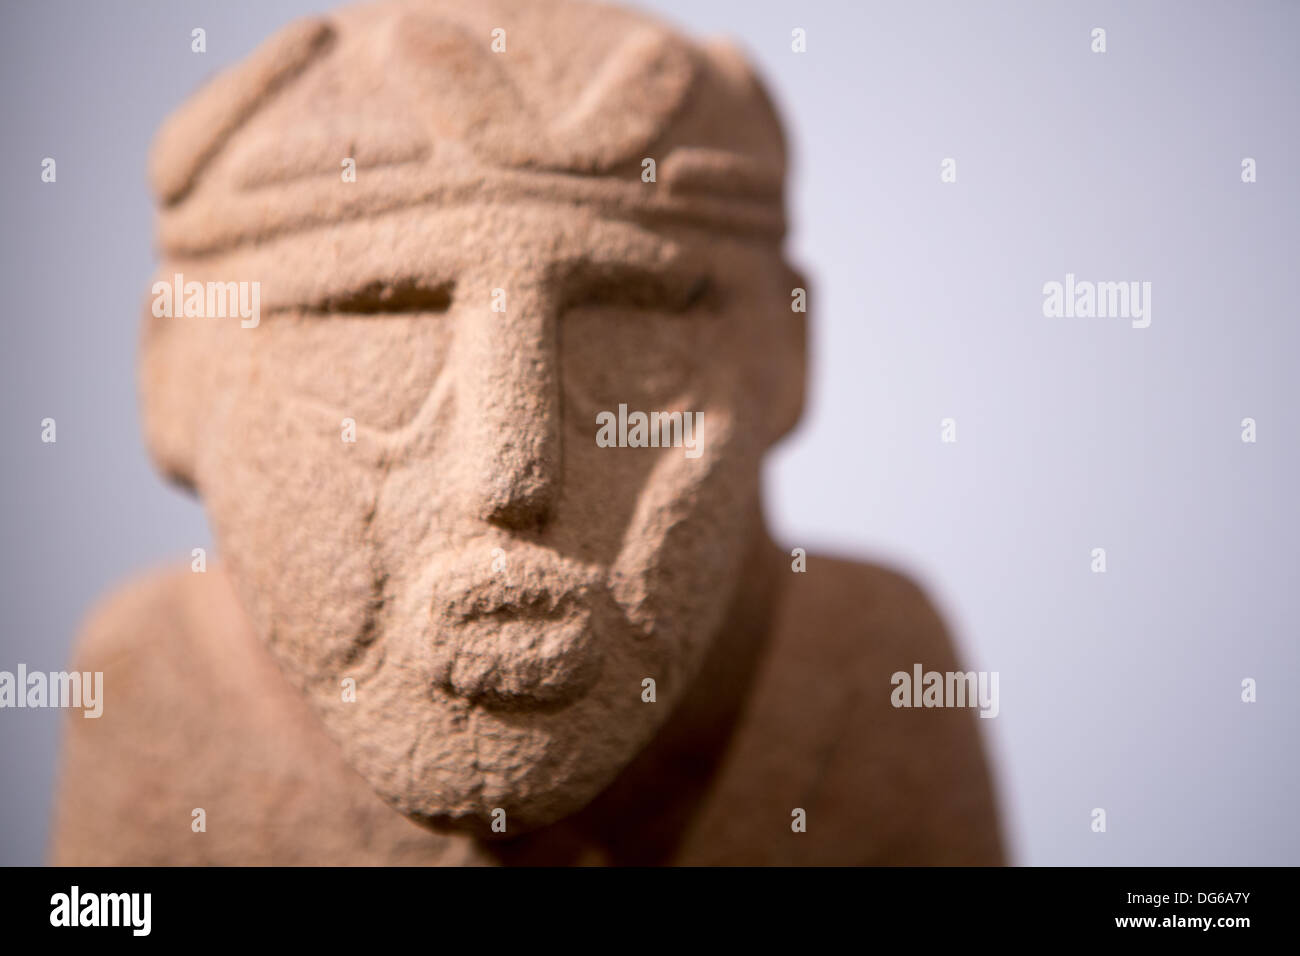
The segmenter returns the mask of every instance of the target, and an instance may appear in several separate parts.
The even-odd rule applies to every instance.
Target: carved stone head
[[[258,321],[146,314],[142,376],[148,440],[158,466],[204,499],[222,557],[254,629],[357,769],[394,808],[428,823],[486,831],[494,807],[506,808],[513,830],[547,823],[584,805],[624,767],[666,719],[724,620],[744,560],[761,534],[758,475],[762,454],[799,418],[804,379],[804,317],[790,307],[799,278],[782,259],[784,146],[771,105],[741,57],[723,45],[696,46],[643,15],[578,2],[425,2],[367,4],[292,25],[195,95],[160,131],[151,171],[159,202],[160,282],[258,284]],[[644,678],[656,680],[656,703],[642,700]]]

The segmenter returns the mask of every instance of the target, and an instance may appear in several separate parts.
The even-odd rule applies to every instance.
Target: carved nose
[[[558,491],[558,436],[531,434],[516,442],[500,442],[491,456],[493,473],[479,490],[480,517],[503,528],[520,529],[544,525],[550,518]],[[529,429],[538,433],[544,429]]]
[[[462,394],[469,399],[460,406],[472,497],[479,518],[502,527],[520,529],[542,525],[550,518],[558,494],[561,469],[560,393],[555,315],[546,297],[538,290],[504,290],[504,311],[474,310],[465,315],[467,350],[462,356],[466,377]]]

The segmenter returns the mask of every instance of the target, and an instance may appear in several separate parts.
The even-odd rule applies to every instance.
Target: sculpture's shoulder
[[[88,614],[73,647],[71,667],[78,671],[104,674],[105,715],[87,726],[100,728],[141,722],[154,730],[147,736],[153,747],[186,747],[187,742],[173,738],[152,722],[205,699],[230,692],[232,680],[247,676],[259,655],[227,576],[218,567],[198,574],[187,567],[166,567],[145,572],[126,582],[96,603]]]
[[[882,566],[810,555],[804,572],[787,571],[775,605],[772,634],[727,760],[727,769],[710,802],[718,844],[753,862],[829,864],[878,863],[994,864],[1002,862],[1001,839],[976,710],[966,708],[896,708],[891,701],[892,675],[920,664],[924,671],[959,671],[958,654],[940,616],[923,590],[909,577]],[[804,810],[806,831],[792,830],[795,810]],[[773,833],[773,840],[754,839],[759,831]]]
[[[53,863],[79,865],[423,862],[437,856],[437,839],[386,807],[347,766],[299,694],[287,684],[264,648],[251,633],[228,577],[212,564],[204,574],[184,568],[155,571],[133,580],[97,604],[77,640],[72,667],[103,674],[103,714],[96,720],[71,711],[65,722],[52,845]]]
[[[808,642],[825,652],[869,667],[894,650],[941,655],[947,661],[954,661],[955,655],[948,632],[929,595],[914,579],[888,566],[815,555],[808,558],[805,571],[789,574],[779,594],[773,652],[780,654],[798,653],[801,645],[806,653]]]
[[[194,600],[197,585],[206,580],[202,575],[188,574],[178,566],[150,570],[128,580],[97,601],[87,614],[74,644],[71,665],[77,670],[112,670],[133,658],[147,653],[147,649],[175,628],[167,626],[186,614]]]
[[[61,761],[52,837],[52,861],[57,864],[163,863],[169,860],[144,848],[142,833],[167,834],[166,809],[143,797],[158,787],[160,775],[183,764],[185,744],[176,738],[177,706],[194,684],[189,647],[197,630],[192,621],[210,584],[207,576],[169,567],[138,575],[98,601],[86,618],[73,647],[70,669],[102,677],[102,714],[97,718],[84,718],[79,711],[68,712],[63,727]],[[187,822],[177,819],[174,826],[188,831]]]

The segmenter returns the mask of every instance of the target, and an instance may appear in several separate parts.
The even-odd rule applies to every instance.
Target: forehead
[[[449,284],[486,290],[557,285],[579,274],[615,280],[625,274],[661,277],[667,281],[691,282],[703,275],[723,282],[753,270],[757,261],[780,262],[780,248],[769,240],[748,239],[678,223],[648,224],[617,218],[588,207],[550,203],[475,204],[452,207],[418,206],[367,219],[332,224],[190,260],[171,259],[164,268],[184,271],[187,279],[261,282],[262,308],[292,307],[338,297],[375,283],[415,281],[430,285]]]

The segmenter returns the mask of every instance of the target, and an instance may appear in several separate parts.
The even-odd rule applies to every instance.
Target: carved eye
[[[329,293],[304,306],[264,316],[255,352],[264,378],[288,395],[303,398],[316,407],[338,410],[381,431],[398,428],[411,420],[425,402],[446,362],[453,333],[449,313],[454,283],[412,279],[374,281]]]
[[[566,308],[573,310],[609,308],[680,314],[705,305],[716,304],[716,286],[707,274],[659,274],[633,269],[619,269],[584,275],[575,282],[567,297]]]
[[[394,281],[373,281],[362,287],[322,299],[308,311],[315,313],[335,313],[343,315],[360,315],[434,313],[446,312],[450,307],[454,290],[454,282],[431,283],[416,277]]]
[[[686,311],[706,303],[714,298],[714,285],[712,279],[708,276],[699,276],[691,286],[688,291],[680,311]]]

